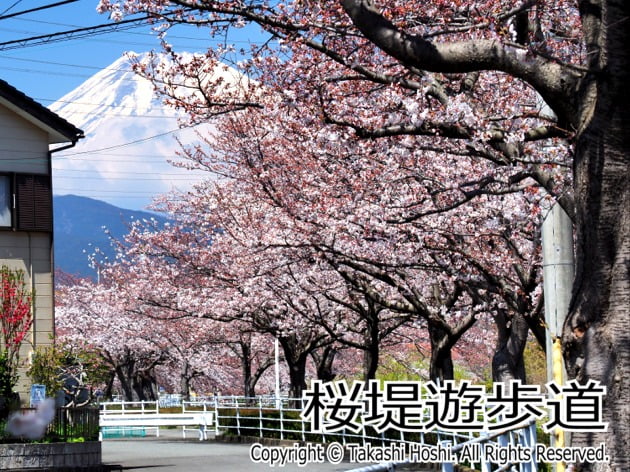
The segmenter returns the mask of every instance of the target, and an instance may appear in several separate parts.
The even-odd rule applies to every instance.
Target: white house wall
[[[20,394],[23,402],[28,402],[28,393],[32,382],[25,374],[30,354],[37,346],[51,345],[54,328],[52,257],[52,234],[36,232],[8,231],[0,230],[0,264],[24,270],[27,282],[34,291],[33,326],[31,333],[22,346],[20,357],[23,366],[20,370],[20,379],[16,389]],[[0,103],[0,173],[49,174],[48,134]]]
[[[54,329],[53,310],[53,282],[51,248],[52,243],[50,234],[44,233],[5,232],[0,232],[0,265],[6,265],[13,268],[25,270],[26,282],[34,292],[33,325],[30,335],[22,347],[20,357],[22,362],[27,362],[31,351],[38,346],[50,345]],[[31,382],[23,373],[25,369],[21,369],[20,382],[17,389],[25,401]]]
[[[48,134],[30,123],[4,106],[0,104],[0,172],[11,172],[49,174],[48,153]]]

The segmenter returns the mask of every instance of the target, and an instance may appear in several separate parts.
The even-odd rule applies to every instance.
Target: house
[[[0,79],[0,264],[24,270],[27,282],[35,294],[33,305],[33,323],[30,336],[22,346],[21,359],[27,359],[30,352],[38,346],[51,344],[54,331],[53,254],[53,218],[51,176],[51,157],[55,152],[75,145],[84,136],[82,131],[13,87]],[[30,381],[22,372],[17,388],[24,400],[30,386]]]

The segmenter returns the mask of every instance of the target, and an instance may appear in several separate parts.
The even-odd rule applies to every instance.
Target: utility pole
[[[543,283],[545,303],[545,319],[547,326],[547,353],[551,353],[554,341],[561,336],[563,324],[567,314],[571,296],[574,273],[574,261],[572,220],[557,203],[551,209],[544,220],[542,226],[543,272]],[[551,356],[548,355],[547,367],[548,379],[553,380]]]
[[[542,224],[543,280],[545,307],[545,319],[547,327],[546,345],[547,359],[547,377],[549,381],[554,381],[561,386],[566,375],[563,363],[560,340],[563,326],[568,310],[571,297],[574,274],[573,233],[572,221],[559,204],[555,204],[548,213]],[[552,446],[563,447],[565,442],[564,431],[557,430],[552,436]],[[554,469],[558,472],[564,472],[564,466],[559,462]]]

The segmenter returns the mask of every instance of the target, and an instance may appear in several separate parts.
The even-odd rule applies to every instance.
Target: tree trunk
[[[375,378],[379,364],[380,352],[380,341],[378,311],[373,310],[369,311],[371,316],[367,317],[367,330],[365,338],[364,363],[364,380],[367,381]]]
[[[133,367],[134,361],[130,360],[128,362],[122,365],[117,365],[115,368],[116,376],[118,377],[123,393],[123,397],[124,401],[132,401],[136,400],[134,397],[134,392],[131,383],[131,374],[133,371]]]
[[[441,328],[429,322],[428,328],[431,346],[430,375],[430,379],[436,382],[440,382],[444,380],[452,380],[454,377],[454,369],[452,359],[451,350],[454,343],[448,338],[448,334]]]
[[[364,350],[364,381],[375,379],[378,367],[379,366],[380,350],[378,342],[374,343],[368,344]]]
[[[607,389],[603,413],[604,421],[610,422],[606,432],[576,432],[572,434],[572,446],[596,446],[604,441],[611,459],[611,464],[584,464],[581,470],[630,470],[630,384],[629,380],[630,338],[630,96],[628,89],[630,82],[630,27],[630,2],[594,1],[583,5],[583,21],[592,74],[584,80],[580,96],[582,105],[574,161],[577,240],[577,264],[572,299],[563,332],[563,349],[569,375],[583,383],[590,379],[600,381]]]
[[[113,396],[113,389],[114,383],[116,376],[116,371],[112,370],[109,375],[108,379],[106,383],[106,387],[104,393],[104,399],[109,400],[111,400]]]
[[[334,372],[333,366],[337,351],[335,348],[329,345],[320,350],[322,352],[314,351],[313,350],[312,357],[316,364],[317,372],[317,378],[325,382],[333,381],[336,376]]]
[[[630,81],[630,2],[603,1],[581,2],[582,21],[586,38],[588,64],[590,73],[584,80],[580,92],[581,106],[574,161],[577,242],[575,279],[569,313],[565,322],[562,339],[568,375],[584,383],[591,379],[601,382],[607,389],[603,407],[603,419],[609,424],[607,432],[576,432],[572,434],[572,446],[595,446],[604,442],[611,460],[610,464],[583,464],[580,470],[630,470],[630,386],[628,369],[630,361],[630,95],[628,88]]]
[[[187,360],[184,359],[181,369],[180,378],[180,394],[182,399],[187,401],[190,400],[190,380],[192,376],[190,372],[190,366]]]
[[[243,384],[243,393],[245,397],[255,397],[255,391],[252,376],[252,363],[250,345],[246,342],[240,342],[239,344],[241,351],[241,365]]]
[[[302,398],[302,393],[306,386],[305,378],[306,372],[306,364],[308,353],[301,352],[297,352],[294,345],[295,343],[293,337],[279,338],[279,342],[283,349],[285,360],[287,364],[289,372],[290,388],[289,396],[294,399],[298,399]]]
[[[289,372],[290,388],[289,397],[298,400],[293,402],[296,406],[300,404],[300,400],[302,397],[302,393],[306,388],[306,364],[310,354],[316,347],[309,344],[309,347],[302,346],[298,337],[294,334],[289,334],[291,335],[279,337],[278,340],[283,350],[285,361],[287,364]]]
[[[526,376],[523,354],[527,343],[529,328],[525,315],[519,313],[515,313],[510,316],[505,312],[500,312],[495,318],[495,325],[497,329],[497,346],[492,361],[492,374],[494,382],[503,382],[511,380],[520,380],[525,384]]]
[[[154,401],[158,399],[155,376],[153,370],[154,369],[146,369],[137,372],[132,379],[132,387],[138,401]]]
[[[288,361],[290,384],[290,397],[294,399],[298,399],[302,398],[302,393],[306,387],[305,377],[306,369],[306,356],[299,356],[298,359],[292,362]]]

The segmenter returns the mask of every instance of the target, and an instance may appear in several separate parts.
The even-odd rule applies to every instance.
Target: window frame
[[[8,195],[8,204],[10,212],[10,225],[0,225],[0,230],[9,231],[14,230],[16,219],[15,189],[15,174],[10,172],[0,172],[0,178],[6,177],[8,181],[9,190]]]

